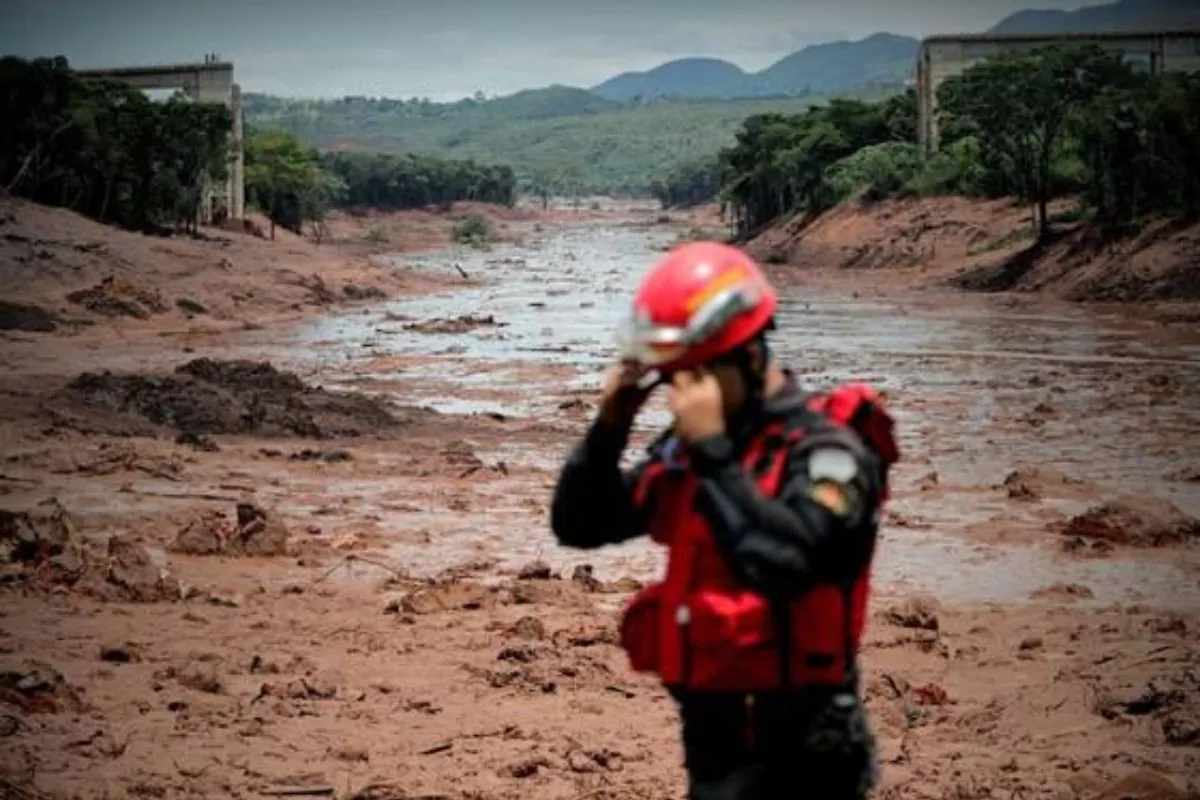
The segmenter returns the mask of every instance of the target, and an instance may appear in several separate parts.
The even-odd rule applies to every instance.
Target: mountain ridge
[[[740,99],[836,92],[855,88],[901,84],[913,78],[920,39],[882,31],[857,40],[841,40],[810,45],[784,57],[759,72],[747,72],[729,60],[707,57],[690,57],[668,61],[649,70],[623,72],[588,89],[604,100],[626,102],[637,99]],[[1121,31],[1182,28],[1200,30],[1200,4],[1193,0],[1118,0],[1106,4],[1087,6],[1071,11],[1039,9],[1026,9],[1009,14],[985,32],[1002,34]]]

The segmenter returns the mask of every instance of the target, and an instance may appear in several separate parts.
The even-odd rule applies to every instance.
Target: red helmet
[[[778,303],[777,295],[753,259],[741,250],[718,242],[703,241],[685,244],[671,250],[647,272],[634,297],[632,314],[620,336],[623,355],[654,369],[669,370],[692,368],[707,363],[744,345],[765,329],[775,313]]]

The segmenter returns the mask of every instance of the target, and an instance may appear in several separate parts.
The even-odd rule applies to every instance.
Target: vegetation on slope
[[[919,156],[915,139],[915,97],[911,92],[877,103],[837,100],[799,114],[759,114],[745,120],[734,145],[720,152],[721,195],[743,237],[786,214],[817,213],[855,194],[867,201],[888,196],[955,194],[985,197],[1014,197],[1038,207],[1039,234],[1050,232],[1045,206],[1054,197],[1079,194],[1100,223],[1117,230],[1148,214],[1195,216],[1200,204],[1200,74],[1169,73],[1157,78],[1091,46],[1060,46],[990,59],[943,83],[939,90],[940,150],[927,162]],[[708,166],[697,166],[692,174],[678,174],[659,193],[669,201],[702,201],[704,192],[690,190],[705,183]]]
[[[141,91],[119,82],[80,79],[63,58],[25,60],[8,57],[0,59],[0,94],[4,124],[0,128],[0,187],[15,195],[81,212],[99,220],[145,231],[188,226],[197,218],[204,178],[224,179],[228,157],[227,138],[233,122],[226,106],[194,103],[178,97],[156,104]]]
[[[277,130],[251,131],[246,144],[246,188],[248,201],[260,208],[272,223],[301,234],[306,223],[312,223],[312,233],[320,239],[325,213],[332,208],[372,208],[384,210],[443,207],[465,200],[511,205],[516,198],[516,180],[512,168],[428,157],[361,153],[321,153],[302,144],[295,135]]]
[[[469,99],[442,105],[428,101],[354,97],[331,100],[293,100],[257,95],[244,96],[247,119],[258,127],[290,131],[309,145],[325,150],[362,151],[424,155],[512,165],[523,189],[539,194],[646,194],[653,183],[681,164],[711,156],[730,141],[744,118],[763,112],[798,112],[821,99],[816,96],[766,100],[609,102],[578,88],[553,87],[495,99]]]
[[[232,121],[228,108],[221,104],[200,104],[178,96],[157,103],[129,84],[85,78],[73,72],[64,58],[25,60],[6,57],[0,60],[0,99],[6,124],[0,128],[0,189],[41,203],[69,208],[103,222],[143,231],[192,227],[197,221],[205,180],[225,180],[229,163],[228,140]],[[245,145],[246,198],[273,222],[299,233],[307,222],[319,223],[331,207],[365,206],[392,209],[444,206],[459,200],[512,204],[517,182],[511,167],[425,157],[372,154],[319,153],[286,131],[248,129]]]

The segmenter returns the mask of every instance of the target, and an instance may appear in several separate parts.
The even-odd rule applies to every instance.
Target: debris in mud
[[[374,286],[365,286],[361,287],[354,284],[346,284],[343,288],[343,295],[347,300],[354,301],[383,300],[387,299],[387,294],[382,290]]]
[[[74,537],[75,527],[69,514],[56,498],[52,497],[27,510],[19,511],[0,509],[0,563],[13,563],[40,564],[62,554]]]
[[[192,315],[207,314],[208,310],[203,304],[196,301],[189,297],[180,297],[175,299],[175,307],[186,314]]]
[[[524,566],[518,571],[518,580],[549,580],[552,576],[552,572],[550,566],[544,562],[539,561],[535,561]]]
[[[907,599],[901,604],[890,607],[883,612],[884,619],[894,625],[904,628],[937,632],[939,628],[938,612],[941,606],[933,597],[915,596]]]
[[[516,621],[507,631],[509,635],[519,638],[536,641],[544,640],[547,636],[547,631],[545,625],[540,619],[530,616],[523,616]]]
[[[175,552],[192,555],[225,555],[274,556],[287,554],[290,535],[288,528],[276,515],[250,503],[238,503],[236,507],[236,522],[232,522],[220,511],[208,511],[186,524],[178,533],[172,548]]]
[[[1088,800],[1194,800],[1194,795],[1182,790],[1169,779],[1158,773],[1145,769],[1141,769],[1097,789],[1087,795]]]
[[[464,333],[480,327],[504,327],[506,323],[497,322],[493,315],[480,316],[467,314],[454,318],[435,318],[416,322],[408,323],[403,326],[405,330],[421,333],[448,334]]]
[[[399,600],[400,611],[411,614],[429,614],[453,610],[475,610],[483,608],[492,598],[491,593],[486,588],[467,584],[452,583],[443,585],[433,585],[417,589],[407,594]]]
[[[1009,473],[1000,488],[1006,489],[1009,499],[1026,500],[1039,500],[1063,491],[1069,487],[1081,488],[1085,485],[1083,481],[1071,478],[1053,468],[1041,466],[1021,467]]]
[[[0,301],[0,331],[17,331],[31,333],[46,333],[56,331],[59,321],[56,315],[38,306]]]
[[[129,281],[111,276],[107,276],[98,284],[90,288],[73,292],[66,296],[67,301],[73,304],[82,306],[92,312],[108,317],[130,317],[143,320],[148,319],[153,315],[167,311],[167,306],[159,293],[139,287]]]
[[[458,439],[449,442],[441,449],[441,454],[449,464],[468,468],[483,468],[484,462],[475,453],[470,443],[464,440]]]
[[[352,454],[344,450],[334,450],[328,451],[308,449],[304,449],[293,453],[289,456],[290,460],[301,461],[319,461],[327,463],[344,462],[353,460]]]
[[[220,448],[218,444],[208,436],[188,431],[180,433],[175,440],[175,444],[183,446],[189,446],[200,452],[219,452]]]
[[[172,454],[166,457],[143,454],[131,445],[118,443],[102,442],[95,451],[85,456],[72,455],[67,465],[57,468],[53,471],[60,474],[76,473],[93,476],[110,475],[122,472],[142,472],[152,477],[178,482],[185,467],[178,455]]]
[[[1095,597],[1093,590],[1082,584],[1056,583],[1031,592],[1031,599],[1057,599],[1061,598],[1078,599],[1090,599]]]
[[[1166,480],[1186,483],[1200,483],[1200,467],[1193,467],[1178,470],[1168,475]]]
[[[107,557],[107,571],[104,585],[95,589],[107,599],[140,602],[151,602],[179,598],[180,589],[177,583],[172,582],[166,569],[158,565],[146,547],[122,535],[114,535],[108,540]]]
[[[168,376],[111,373],[82,373],[43,404],[56,423],[89,432],[106,431],[128,434],[149,434],[164,426],[195,436],[210,434],[248,434],[318,438],[352,437],[402,424],[405,420],[392,415],[384,401],[356,393],[337,393],[306,385],[293,373],[281,371],[266,362],[216,360],[203,358],[184,363]]]
[[[602,582],[595,576],[593,567],[588,564],[576,566],[571,576],[571,580],[578,585],[585,591],[592,592],[600,591],[603,587]]]
[[[140,662],[142,660],[140,651],[135,645],[112,645],[102,647],[99,656],[100,660],[110,663],[119,663],[123,664]]]
[[[80,712],[86,709],[80,691],[67,682],[62,674],[47,665],[36,662],[29,662],[21,666],[7,665],[0,667],[0,704],[14,707],[27,714],[55,714],[65,711]]]
[[[1112,501],[1091,509],[1068,520],[1059,530],[1064,536],[1137,547],[1159,547],[1191,540],[1200,537],[1200,521],[1189,517],[1167,501],[1154,498],[1127,498]]]

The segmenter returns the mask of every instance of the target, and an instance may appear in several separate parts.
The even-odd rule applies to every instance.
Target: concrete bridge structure
[[[1119,32],[1084,34],[982,34],[940,35],[927,38],[920,44],[917,67],[918,139],[926,158],[935,152],[938,145],[937,88],[947,78],[959,74],[979,61],[1007,52],[1024,52],[1047,45],[1074,43],[1095,45],[1106,51],[1147,59],[1149,68],[1155,75],[1167,71],[1200,71],[1200,30],[1190,31]]]
[[[222,216],[240,219],[245,215],[243,125],[240,88],[234,81],[234,64],[207,57],[204,62],[167,65],[141,66],[77,70],[78,74],[87,77],[117,80],[145,90],[164,89],[179,89],[196,102],[224,104],[231,109],[233,124],[230,139],[230,157],[228,179],[222,184],[213,184],[207,187],[201,209],[202,222],[210,222]]]

